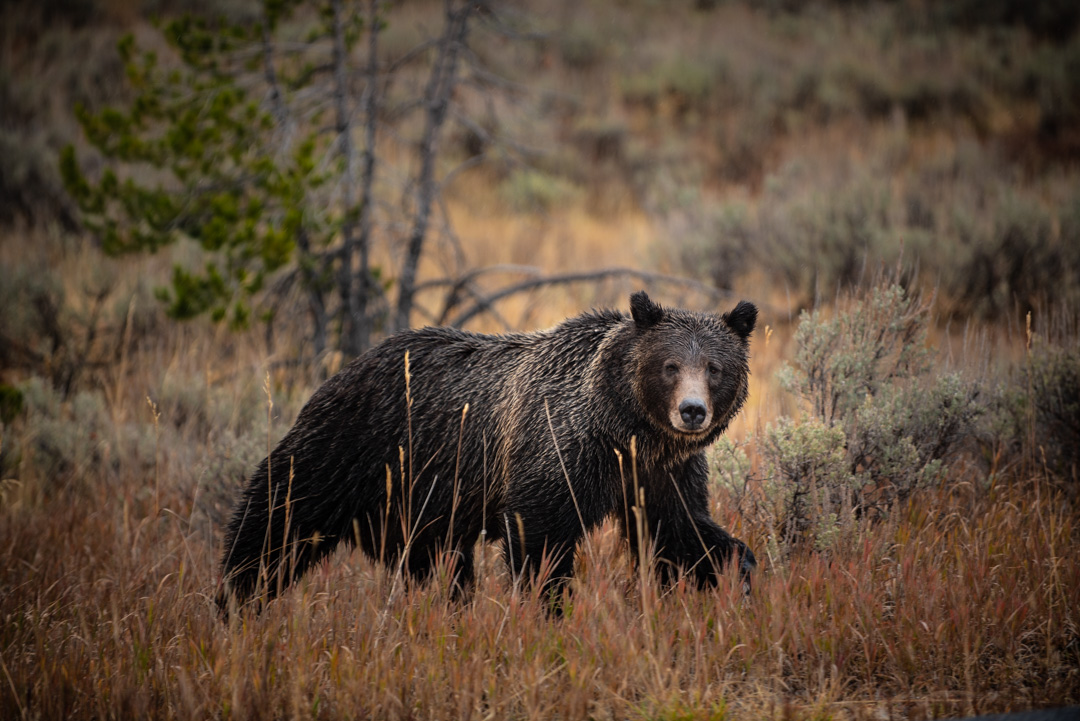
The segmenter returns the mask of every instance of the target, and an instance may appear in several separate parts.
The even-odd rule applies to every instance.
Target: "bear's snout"
[[[710,402],[708,381],[704,369],[685,369],[680,373],[672,393],[672,402],[669,408],[669,422],[674,430],[681,433],[698,434],[705,432],[714,419]]]
[[[701,400],[697,398],[690,398],[682,401],[679,406],[679,412],[682,420],[686,427],[691,428],[699,428],[704,422],[707,415],[707,409],[705,403]]]

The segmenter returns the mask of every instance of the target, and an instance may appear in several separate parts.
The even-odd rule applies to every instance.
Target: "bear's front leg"
[[[722,570],[722,566],[733,562],[733,554],[738,563],[738,569],[745,593],[750,593],[752,582],[752,574],[757,565],[756,558],[745,542],[733,537],[715,523],[710,516],[704,515],[695,519],[695,525],[700,531],[703,541],[703,546],[709,549],[711,563],[707,564],[708,573],[697,572],[696,577],[700,586],[715,585],[717,581],[716,572]]]
[[[641,480],[641,488],[644,493],[644,526],[649,531],[644,543],[655,544],[658,572],[663,583],[671,583],[682,573],[691,574],[700,587],[716,585],[719,571],[736,559],[745,590],[749,593],[752,572],[756,566],[755,556],[745,543],[732,537],[713,520],[708,512],[707,467],[703,455],[697,455],[681,465],[647,474]],[[638,525],[631,500],[630,507],[619,521],[636,559],[639,552]],[[634,496],[631,488],[628,499]]]

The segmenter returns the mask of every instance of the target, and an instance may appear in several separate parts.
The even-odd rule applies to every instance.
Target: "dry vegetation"
[[[261,613],[221,620],[214,607],[221,530],[234,490],[286,429],[336,356],[297,363],[305,317],[285,314],[271,349],[260,327],[238,333],[205,320],[181,324],[167,319],[152,293],[174,263],[197,261],[182,244],[156,257],[109,259],[71,229],[50,154],[77,132],[64,102],[121,97],[107,51],[123,25],[152,40],[148,27],[120,3],[65,3],[86,24],[46,26],[26,8],[7,8],[0,82],[0,193],[0,482],[0,718],[830,718],[915,719],[1080,704],[1080,199],[1076,171],[1080,73],[1058,73],[1080,59],[1079,35],[1045,38],[1039,25],[932,30],[941,19],[904,14],[905,4],[756,11],[734,2],[675,12],[647,2],[626,2],[618,14],[591,3],[562,3],[540,17],[560,34],[491,51],[543,101],[513,129],[550,150],[527,166],[479,168],[451,186],[447,209],[473,262],[534,264],[550,271],[620,265],[689,274],[759,302],[764,309],[753,342],[751,403],[714,454],[714,516],[756,550],[761,566],[749,598],[733,583],[711,591],[658,587],[632,565],[611,526],[596,531],[581,552],[565,619],[550,619],[533,591],[511,578],[495,547],[480,554],[479,587],[467,603],[449,599],[446,574],[415,588],[356,553],[339,553]],[[612,282],[515,296],[499,308],[510,325],[532,329],[594,305],[623,305],[631,283]],[[407,45],[426,5],[399,7],[386,42]],[[661,301],[702,306],[702,298],[664,288]],[[501,325],[485,316],[473,327],[495,331]]]

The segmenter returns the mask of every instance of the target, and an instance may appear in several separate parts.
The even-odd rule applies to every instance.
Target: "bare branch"
[[[421,56],[431,48],[436,46],[437,39],[429,39],[422,42],[392,62],[387,64],[382,74],[391,76],[398,70]]]
[[[527,84],[511,80],[488,69],[481,58],[471,48],[467,48],[464,56],[468,63],[471,73],[475,77],[466,78],[465,82],[480,86],[489,86],[499,88],[510,97],[524,97],[530,93],[531,89]]]
[[[510,149],[525,159],[541,157],[549,153],[546,149],[536,147],[532,147],[502,136],[497,137],[467,115],[454,109],[452,113],[454,119],[465,128],[475,133],[485,142],[491,144],[498,144],[502,147]]]
[[[513,21],[513,15],[522,18],[522,14],[513,12],[516,8],[509,6],[488,2],[483,4],[480,16],[483,20],[483,25],[497,34],[514,41],[534,41],[550,39],[552,33],[540,31],[526,31],[515,28]]]
[[[650,283],[667,283],[681,285],[692,289],[714,299],[732,296],[732,291],[718,288],[687,278],[625,268],[608,268],[592,271],[567,273],[529,279],[507,287],[488,295],[449,322],[450,326],[459,327],[484,311],[493,303],[509,296],[541,287],[594,281],[621,276],[629,277]]]
[[[500,264],[473,269],[459,278],[441,278],[426,281],[417,285],[415,289],[418,292],[432,288],[450,286],[461,288],[483,275],[494,273],[517,273],[533,275],[539,275],[541,271],[540,267],[514,264]]]
[[[473,167],[479,166],[488,159],[486,152],[483,152],[460,163],[450,170],[446,174],[438,184],[436,191],[440,196],[444,188],[448,186],[457,175]]]
[[[499,323],[505,331],[513,330],[512,324],[490,303],[477,286],[475,282],[469,282],[465,289],[473,300],[478,304],[483,306],[483,312],[487,313]],[[446,319],[452,309],[449,305],[450,300],[448,299],[438,323],[442,325],[446,323]]]
[[[441,222],[441,234],[450,246],[454,255],[455,273],[460,272],[467,264],[467,257],[460,239],[453,227],[450,217],[445,198],[440,194],[441,186],[437,190],[435,198],[439,208],[439,215]]]
[[[271,111],[279,127],[285,128],[287,120],[287,111],[277,77],[273,62],[273,55],[274,51],[269,30],[269,22],[264,22],[262,28],[262,47],[264,74],[269,90],[269,100]]]

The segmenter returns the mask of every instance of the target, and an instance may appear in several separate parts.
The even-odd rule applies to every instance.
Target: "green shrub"
[[[798,423],[784,417],[768,426],[761,444],[761,454],[766,463],[766,477],[763,486],[765,500],[781,540],[788,546],[809,537],[817,545],[828,541],[837,527],[843,508],[851,510],[855,479],[850,472],[845,446],[845,434],[841,428],[828,426],[815,416]]]
[[[1074,188],[1069,197],[1065,199],[1059,210],[1059,237],[1056,244],[1062,262],[1061,277],[1061,287],[1054,289],[1061,306],[1075,308],[1080,299],[1080,190]]]
[[[207,528],[220,528],[226,523],[238,490],[267,453],[267,433],[254,429],[239,434],[227,429],[213,434],[207,443],[206,453],[197,470],[197,478],[201,479],[196,505],[197,509],[208,522]]]
[[[829,425],[843,424],[868,398],[877,395],[885,385],[924,374],[929,369],[925,347],[929,307],[916,296],[910,296],[901,286],[879,283],[870,290],[867,297],[851,299],[831,317],[818,310],[802,313],[795,337],[797,347],[794,367],[785,365],[781,372],[781,382],[785,389],[809,401],[813,414]]]
[[[997,448],[1061,481],[1074,494],[1080,490],[1080,355],[1074,335],[1070,334],[1068,340],[1061,344],[1050,342],[1041,337],[1034,338],[1030,352],[1021,371],[998,386],[994,401],[995,414],[991,419],[990,436]]]
[[[626,123],[617,120],[589,117],[575,123],[571,136],[575,147],[589,162],[589,167],[593,167],[595,163],[606,161],[620,162],[624,157],[628,133]]]
[[[906,135],[898,133],[891,149],[886,148],[869,164],[895,174],[888,182],[873,170],[839,168],[796,157],[765,177],[761,201],[749,204],[732,201],[713,205],[700,191],[686,202],[645,204],[647,209],[663,218],[674,240],[684,272],[729,288],[733,279],[755,269],[789,290],[795,309],[866,281],[868,264],[904,262],[905,282],[914,281],[916,268],[921,268],[923,281],[940,287],[941,311],[954,318],[998,319],[1080,300],[1080,196],[1064,178],[1039,194],[1010,181],[1012,170],[991,150],[973,143],[959,143],[951,153],[913,163]],[[695,180],[658,172],[644,176],[655,196],[662,190],[666,198],[680,198]],[[674,178],[678,186],[664,191],[660,183]],[[731,173],[754,172],[751,164]]]
[[[4,384],[0,384],[0,484],[5,483],[8,478],[15,475],[21,462],[21,450],[10,441],[10,434],[6,432],[13,422],[24,410],[24,394],[18,388]],[[0,488],[0,503],[3,503],[3,492]]]
[[[22,412],[24,405],[24,399],[23,394],[18,388],[4,384],[0,384],[0,422],[4,425],[10,425],[15,418]]]
[[[684,113],[692,109],[703,109],[708,103],[720,78],[716,69],[703,62],[695,62],[681,55],[659,67],[659,72],[663,89],[674,97],[677,112]]]
[[[1065,48],[1044,47],[1034,54],[1029,67],[1034,93],[1039,106],[1039,132],[1047,139],[1067,138],[1080,121],[1080,37],[1076,37]]]
[[[889,191],[879,183],[854,183],[825,199],[819,197],[795,207],[794,222],[798,239],[791,240],[778,250],[788,254],[786,266],[789,280],[800,287],[842,288],[854,285],[862,274],[867,258],[888,259],[898,249],[889,221]]]
[[[681,217],[680,228],[676,229],[681,238],[679,249],[679,259],[682,267],[708,278],[717,288],[731,288],[736,280],[746,272],[752,263],[755,242],[758,236],[750,224],[745,206],[735,203],[724,205],[687,208]]]
[[[931,27],[955,26],[967,29],[1001,26],[1022,26],[1037,35],[1057,40],[1063,40],[1075,33],[1080,25],[1080,7],[1070,0],[1041,0],[1037,3],[1026,0],[952,0],[948,2],[926,3],[908,3],[903,6],[905,11],[916,16]]]
[[[772,126],[774,120],[766,109],[760,112],[747,112],[739,114],[733,123],[717,126],[715,141],[719,147],[721,154],[719,173],[725,179],[736,182],[743,182],[754,179],[760,175],[764,167],[767,151],[775,136]]]
[[[33,377],[18,388],[24,398],[25,410],[15,426],[13,436],[27,452],[21,459],[21,470],[29,475],[22,480],[34,479],[45,496],[71,490],[80,491],[90,483],[101,482],[124,467],[142,473],[154,467],[156,450],[155,431],[151,423],[139,421],[117,425],[113,423],[100,390],[84,390],[76,392],[66,399],[47,381],[39,377]]]
[[[886,384],[877,395],[867,397],[847,426],[848,440],[847,451],[849,466],[858,478],[860,511],[884,514],[895,502],[904,500],[918,489],[937,483],[942,477],[945,461],[964,445],[973,432],[975,422],[984,411],[979,387],[956,374],[926,375],[922,377]]]
[[[769,277],[790,290],[797,308],[820,294],[833,294],[837,289],[853,287],[865,281],[867,262],[893,263],[902,256],[902,246],[912,249],[911,255],[919,258],[937,252],[932,234],[924,227],[910,227],[896,221],[901,202],[899,193],[888,184],[861,174],[817,191],[804,191],[814,169],[799,161],[791,161],[777,173],[766,177],[764,198],[752,209],[738,202],[682,210],[687,217],[679,229],[683,268],[690,274],[707,278],[720,287],[730,287],[733,279],[756,267]],[[730,158],[732,174],[755,173],[752,161]],[[918,223],[933,222],[933,209],[922,206]],[[757,157],[752,150],[747,157]]]
[[[153,398],[159,407],[163,423],[167,423],[178,429],[188,429],[195,438],[204,439],[210,434],[225,429],[232,429],[242,433],[257,428],[265,432],[267,400],[264,389],[257,376],[244,376],[238,384],[208,385],[204,376],[176,372],[165,374]],[[275,404],[275,416],[282,410]]]
[[[88,476],[93,467],[103,461],[102,444],[110,424],[100,392],[84,391],[75,394],[69,402],[64,402],[57,391],[46,381],[36,377],[29,380],[21,389],[26,400],[28,429],[32,463],[44,489],[48,492],[59,488],[73,479]]]
[[[1052,472],[1075,485],[1080,481],[1080,352],[1075,345],[1065,348],[1039,344],[1031,356],[1026,374],[1031,390],[1031,399],[1036,427],[1036,443],[1039,451]]]
[[[748,492],[752,477],[751,462],[744,448],[725,435],[715,444],[708,455],[710,474],[720,485],[741,500]]]
[[[721,90],[727,96],[734,92],[732,79],[725,59],[695,60],[679,55],[673,59],[656,65],[648,70],[622,77],[620,84],[624,102],[656,109],[661,99],[668,98],[677,117],[682,118],[691,111],[704,111]]]
[[[893,506],[921,488],[942,482],[946,463],[975,436],[975,424],[985,409],[979,385],[954,373],[936,374],[925,345],[930,306],[895,284],[878,282],[862,295],[840,301],[834,315],[803,312],[795,338],[797,348],[793,366],[785,366],[780,373],[782,386],[809,402],[810,416],[798,423],[785,417],[767,427],[758,445],[764,464],[760,495],[767,523],[774,528],[777,539],[785,545],[810,541],[821,550],[835,541],[842,529],[857,520],[883,518]],[[725,464],[714,461],[715,473],[726,486],[748,486],[754,481],[738,456],[728,449]]]
[[[0,334],[5,339],[0,345],[0,365],[7,367],[29,367],[44,360],[47,364],[64,344],[61,315],[65,302],[64,289],[56,274],[44,266],[28,265],[4,270],[0,275],[0,306],[5,309],[0,315]]]
[[[961,314],[997,319],[1016,310],[1021,318],[1030,310],[1052,305],[1072,292],[1071,283],[1078,269],[1070,267],[1073,262],[1067,244],[1054,237],[1052,216],[1038,201],[1005,191],[1000,203],[993,209],[990,223],[983,223],[974,210],[966,216],[957,216],[955,223],[959,238],[955,271],[946,276],[946,292],[957,304]]]
[[[654,110],[663,91],[660,80],[653,72],[637,72],[620,78],[620,89],[624,102],[631,105],[641,105]]]

